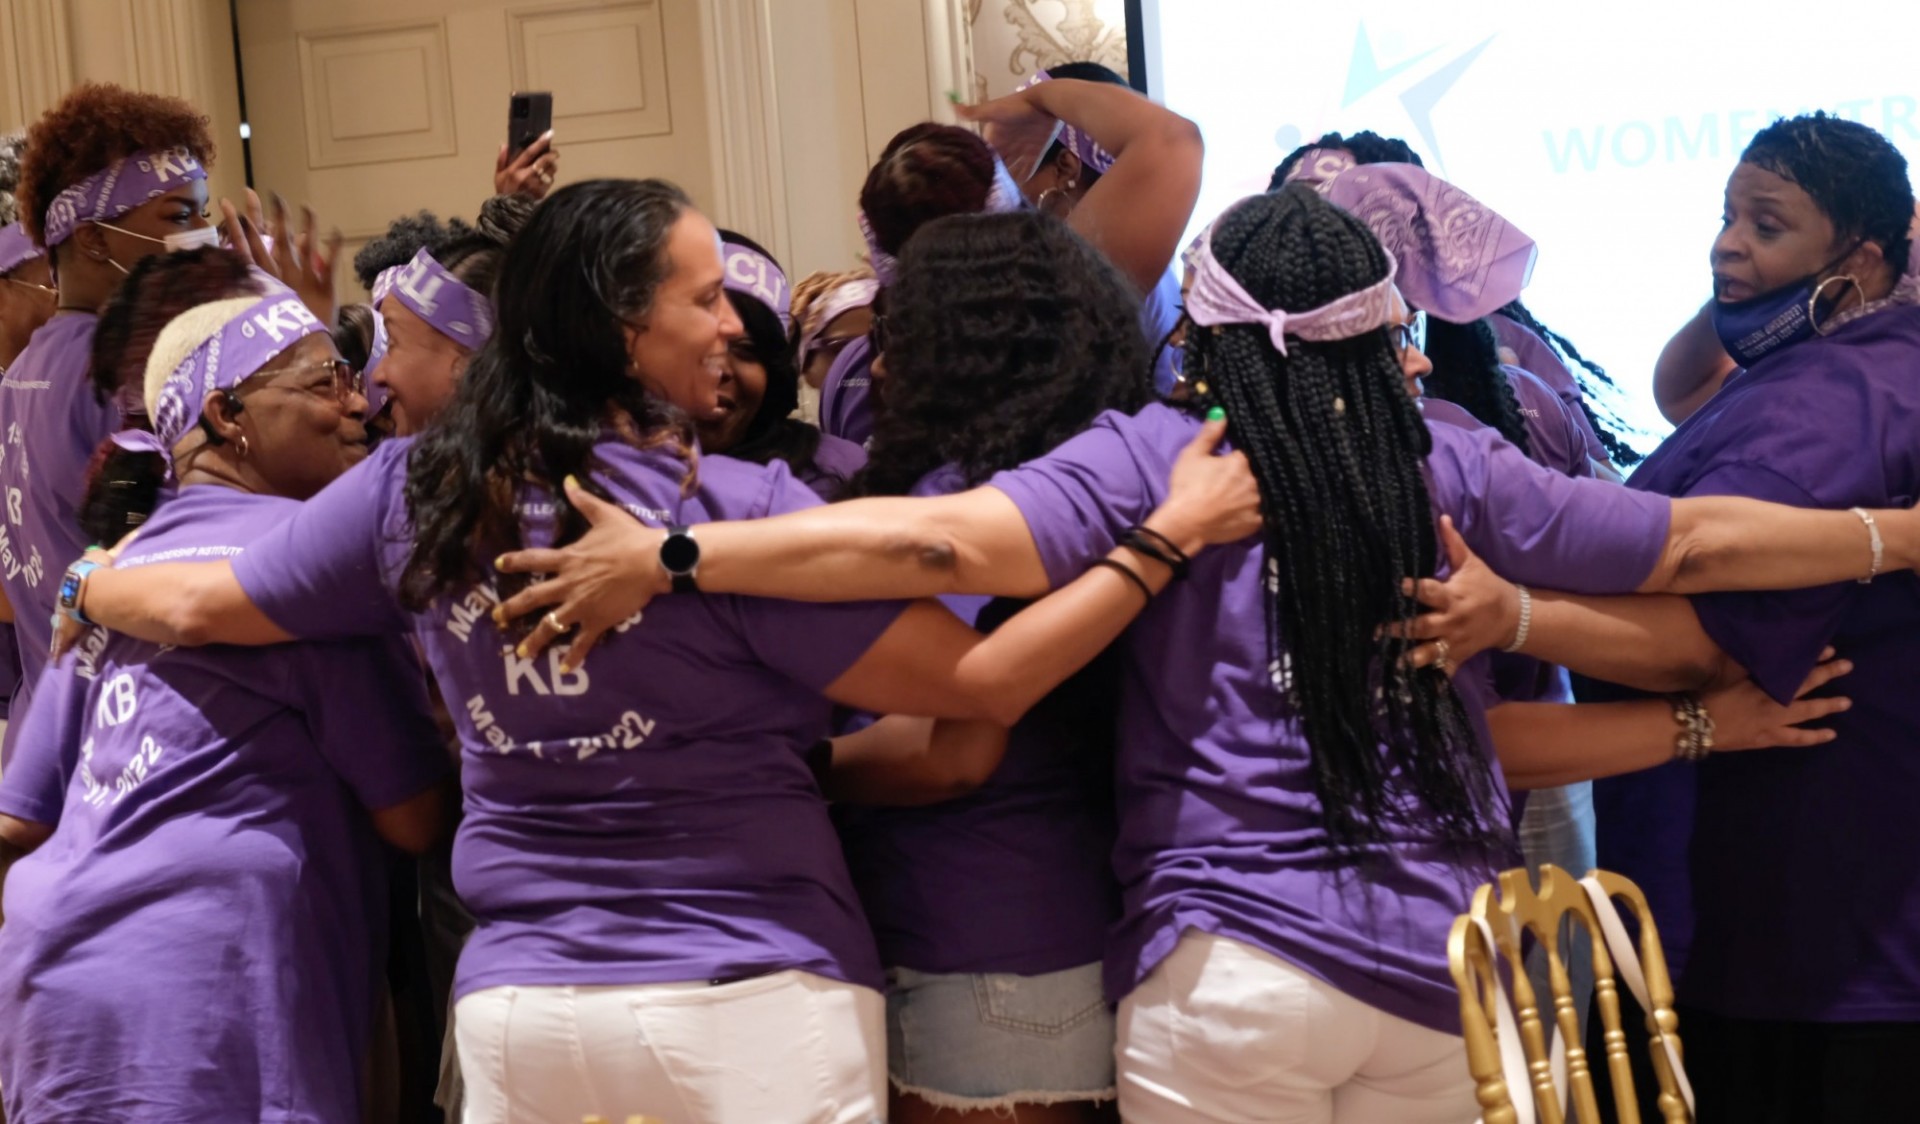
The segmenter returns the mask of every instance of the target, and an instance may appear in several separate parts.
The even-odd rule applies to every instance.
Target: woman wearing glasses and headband
[[[1051,139],[1019,183],[1023,194],[1033,205],[1054,215],[1067,218],[1116,164],[1116,156],[1071,122],[1074,118],[1055,120]],[[1180,278],[1168,262],[1151,284],[1143,277],[1135,279],[1144,296],[1140,303],[1140,326],[1150,346],[1163,344],[1178,324],[1180,304]],[[1039,71],[1019,89],[1024,90],[1045,81],[1064,79],[1104,84],[1132,91],[1128,80],[1110,68],[1096,62],[1069,62]],[[1157,346],[1153,355],[1153,382],[1157,393],[1169,394],[1178,380],[1178,350],[1170,346]],[[986,139],[998,144],[999,130],[990,128]],[[1092,238],[1091,227],[1078,227],[1082,234]]]
[[[418,853],[436,837],[440,783],[448,771],[410,655],[398,640],[291,645],[266,652],[167,649],[96,630],[68,661],[51,668],[21,733],[16,761],[0,782],[0,834],[13,846],[39,844],[6,875],[0,943],[0,1079],[8,1119],[359,1120],[387,907],[379,839]],[[155,430],[118,433],[101,451],[82,512],[86,534],[106,542],[138,527],[119,564],[235,556],[366,453],[361,391],[321,325],[289,290],[266,291],[235,256],[214,249],[141,265],[121,295],[144,327],[122,355],[132,366],[101,377],[140,388]],[[152,315],[180,288],[216,295],[168,320]]]
[[[1160,291],[1198,194],[1203,144],[1196,125],[1126,88],[1105,82],[1062,79],[1041,82],[981,105],[956,107],[962,119],[984,125],[991,146],[966,129],[931,123],[918,124],[894,136],[862,187],[860,222],[874,270],[883,287],[890,282],[894,256],[923,223],[951,214],[1004,212],[1028,205],[1006,161],[1027,171],[1036,168],[1057,138],[1056,128],[1066,121],[1112,160],[1066,216],[1067,224],[1103,254],[1142,294]],[[823,391],[822,420],[828,431],[864,443],[872,428],[864,360],[855,347],[842,354]],[[1142,332],[1158,343],[1168,328],[1163,309],[1156,309]]]

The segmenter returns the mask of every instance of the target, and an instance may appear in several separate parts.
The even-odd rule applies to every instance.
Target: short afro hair
[[[1911,250],[1909,231],[1915,215],[1915,197],[1905,158],[1884,136],[1867,125],[1822,112],[1777,120],[1754,136],[1740,159],[1802,187],[1833,224],[1839,241],[1865,240],[1878,243],[1897,277],[1906,271]]]
[[[184,147],[205,166],[213,162],[216,152],[207,117],[182,99],[129,90],[112,84],[86,83],[75,89],[30,128],[18,193],[19,218],[35,242],[44,245],[44,217],[51,202],[61,191],[110,166],[113,162],[141,151]]]

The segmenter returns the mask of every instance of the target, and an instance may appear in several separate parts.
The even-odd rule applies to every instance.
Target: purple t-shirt
[[[1515,352],[1517,366],[1532,374],[1547,385],[1566,404],[1588,447],[1598,456],[1605,452],[1605,447],[1595,431],[1582,405],[1584,398],[1582,387],[1560,356],[1544,339],[1506,315],[1495,314],[1486,318],[1494,331],[1498,344]]]
[[[1920,694],[1913,678],[1920,659],[1920,577],[1899,571],[1866,586],[1850,582],[1803,591],[1697,595],[1692,602],[1707,634],[1775,699],[1789,700],[1829,643],[1855,668],[1830,691],[1852,698],[1852,708],[1824,722],[1839,737],[1819,747],[1717,755],[1696,766],[1676,765],[1595,783],[1601,864],[1636,879],[1652,901],[1684,1001],[1732,1017],[1836,1022],[1920,1020],[1920,730]],[[1740,495],[1811,508],[1908,507],[1920,493],[1920,308],[1901,306],[1874,314],[1769,356],[1702,406],[1631,476],[1630,487],[1664,495]],[[1858,530],[1863,569],[1869,556],[1865,528]]]
[[[1170,394],[1178,380],[1179,349],[1172,346],[1161,349],[1160,345],[1179,323],[1183,301],[1181,282],[1170,266],[1162,275],[1157,284],[1144,297],[1140,316],[1142,329],[1151,356],[1157,352],[1153,373],[1154,388],[1163,396]]]
[[[1593,464],[1581,426],[1575,423],[1578,407],[1569,407],[1545,383],[1521,368],[1504,365],[1502,369],[1513,389],[1528,438],[1531,460],[1544,467],[1570,477],[1585,478],[1593,476]],[[1570,682],[1565,670],[1524,655],[1495,652],[1488,654],[1494,695],[1503,702],[1573,702]],[[1428,397],[1421,400],[1424,413],[1431,420],[1472,429],[1486,428],[1481,421],[1454,403]]]
[[[1435,1029],[1458,1033],[1458,1001],[1446,964],[1446,933],[1491,869],[1463,867],[1442,844],[1413,827],[1395,827],[1371,880],[1337,867],[1324,835],[1301,730],[1273,682],[1265,634],[1262,583],[1268,571],[1258,539],[1210,549],[1195,560],[1190,576],[1162,591],[1128,633],[1116,773],[1121,829],[1114,862],[1123,890],[1123,917],[1108,948],[1107,983],[1115,997],[1130,992],[1190,929],[1230,936],[1280,956],[1363,1002]],[[1451,513],[1468,543],[1497,571],[1530,584],[1550,580],[1597,594],[1631,590],[1649,574],[1666,540],[1669,504],[1593,480],[1574,480],[1540,469],[1494,435],[1435,425],[1427,468],[1436,511]],[[1174,460],[1200,423],[1166,405],[1151,405],[1134,417],[1110,414],[1048,456],[991,481],[1020,507],[1054,585],[1071,580],[1164,498]],[[1461,690],[1472,712],[1484,702],[1477,690]]]
[[[479,923],[459,962],[457,994],[500,985],[611,985],[740,978],[794,968],[870,986],[882,982],[873,943],[805,752],[826,730],[829,707],[819,692],[850,667],[902,612],[900,603],[807,604],[720,595],[660,597],[645,610],[645,624],[608,635],[582,670],[564,673],[558,647],[534,661],[517,659],[490,619],[499,594],[496,575],[415,615],[401,610],[394,593],[412,541],[403,494],[410,441],[387,442],[236,561],[234,569],[252,601],[288,632],[304,636],[343,636],[414,629],[453,717],[462,746],[466,814],[454,849],[454,883]],[[605,442],[596,447],[600,481],[623,506],[650,525],[758,518],[820,503],[778,463],[762,467],[719,457],[701,459],[695,494],[682,496],[686,464],[667,453]],[[528,490],[520,504],[528,544],[550,543],[554,507],[549,494]]]
[[[24,716],[51,642],[51,618],[63,572],[89,545],[78,524],[78,509],[84,497],[87,464],[100,443],[119,427],[117,409],[97,402],[87,376],[97,318],[89,314],[61,313],[38,329],[0,383],[0,492],[5,498],[4,522],[0,522],[0,582],[14,610],[22,674],[13,712]],[[0,757],[8,759],[17,737],[10,730]]]
[[[428,714],[422,680],[400,638],[266,648],[165,648],[95,629],[46,679],[22,729],[17,765],[0,783],[0,810],[59,825],[46,843],[14,867],[5,885],[5,923],[0,935],[0,1071],[8,1117],[15,1120],[356,1120],[383,959],[385,894],[381,852],[366,811],[400,804],[436,784],[449,769]],[[230,557],[299,507],[292,501],[197,485],[163,505],[118,565]]]
[[[838,816],[848,861],[885,965],[933,973],[1009,972],[1034,976],[1100,961],[1108,927],[1117,915],[1117,896],[1109,861],[1113,827],[1088,758],[1110,759],[1112,695],[1084,678],[1049,696],[1012,729],[1004,761],[979,790],[964,797],[922,808],[840,808]],[[911,490],[915,496],[945,495],[967,490],[961,475],[950,466],[930,473]],[[990,602],[985,597],[943,597],[948,607],[971,625]]]
[[[872,354],[870,337],[862,336],[844,347],[835,359],[823,381],[819,409],[820,428],[826,434],[863,447],[871,437],[874,426],[874,403],[871,398],[872,388],[871,365]]]
[[[845,485],[867,463],[867,451],[859,444],[823,432],[811,465],[795,474],[805,485],[823,500],[830,502],[838,497]]]

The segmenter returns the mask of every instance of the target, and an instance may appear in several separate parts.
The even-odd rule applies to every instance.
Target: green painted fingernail
[[[950,103],[957,105],[962,104],[962,98],[958,91],[950,89],[946,92],[946,96]]]
[[[1210,422],[1226,420],[1226,413],[1222,407],[1216,405],[1209,409],[1206,419]]]

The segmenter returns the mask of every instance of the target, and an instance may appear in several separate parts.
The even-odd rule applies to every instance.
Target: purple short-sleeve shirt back
[[[821,796],[803,755],[829,722],[821,690],[854,663],[901,612],[899,603],[816,605],[723,596],[670,596],[653,601],[641,620],[606,636],[584,668],[565,671],[558,647],[536,659],[518,659],[490,616],[501,594],[495,575],[412,616],[399,611],[393,594],[412,542],[403,497],[408,443],[385,446],[240,559],[235,569],[254,603],[289,631],[306,636],[411,624],[442,689],[462,744],[466,814],[454,850],[454,882],[480,923],[460,960],[457,993],[505,984],[597,985],[737,978],[794,968],[877,986],[877,959]],[[682,496],[686,464],[667,453],[606,442],[597,447],[598,480],[618,503],[649,524],[753,518],[819,503],[780,463],[762,467],[719,457],[702,459],[695,494]],[[555,510],[551,494],[529,489],[519,503],[526,543],[550,542]]]
[[[1114,866],[1122,884],[1123,916],[1108,950],[1107,981],[1114,996],[1129,993],[1190,928],[1230,936],[1285,958],[1364,1002],[1438,1030],[1458,1029],[1457,997],[1444,961],[1447,929],[1490,870],[1463,867],[1444,845],[1413,828],[1396,829],[1369,879],[1338,868],[1322,828],[1301,726],[1276,688],[1291,673],[1285,658],[1269,661],[1262,596],[1268,569],[1258,540],[1211,549],[1196,559],[1190,576],[1161,592],[1127,637],[1117,771],[1120,823]],[[1452,514],[1471,545],[1497,568],[1531,582],[1550,572],[1593,593],[1629,590],[1649,573],[1665,538],[1668,505],[1613,488],[1623,499],[1540,469],[1497,438],[1436,425],[1428,469],[1435,510]],[[1154,405],[1131,417],[1110,414],[1048,456],[991,481],[1020,507],[1055,585],[1073,578],[1162,500],[1173,461],[1200,423],[1168,406]],[[1462,690],[1471,711],[1485,700],[1479,691]]]

